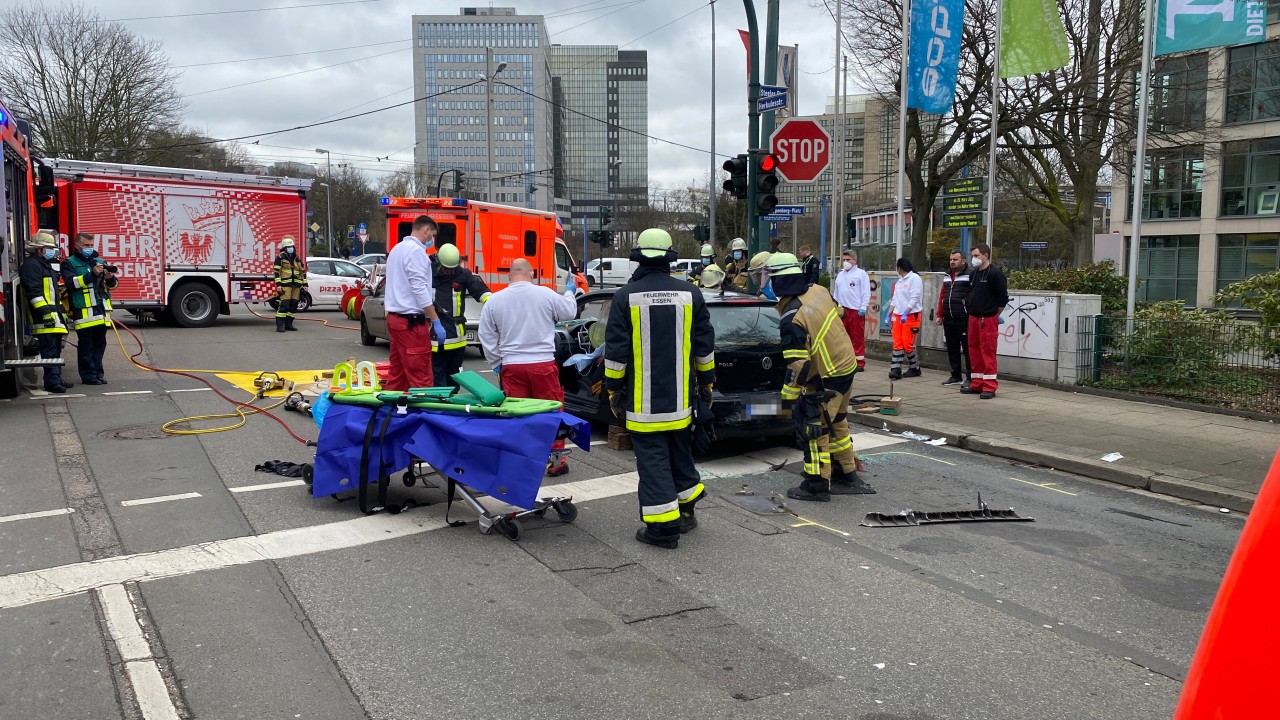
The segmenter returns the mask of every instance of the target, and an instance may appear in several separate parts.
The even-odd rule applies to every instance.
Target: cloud
[[[430,10],[452,14],[467,3],[452,5],[391,0],[245,13],[126,21],[135,34],[161,42],[180,71],[179,89],[187,96],[185,123],[213,137],[232,137],[285,129],[412,100],[412,14]],[[650,183],[677,186],[703,181],[710,170],[711,10],[705,6],[679,21],[634,41],[695,8],[688,0],[647,0],[624,5],[608,0],[585,4],[580,0],[501,2],[526,14],[545,14],[552,43],[620,45],[649,52],[649,134],[699,149],[693,150],[655,141],[649,143]],[[372,178],[412,163],[414,136],[412,104],[360,118],[261,138],[249,151],[266,162],[289,159],[307,163],[325,162],[313,149],[328,148],[335,164],[344,162],[369,172]],[[716,3],[716,152],[727,157],[747,149],[745,53],[736,29],[747,26],[740,4]],[[824,6],[800,6],[792,0],[783,13],[780,42],[800,45],[800,113],[819,114],[833,87],[833,24]],[[211,4],[194,2],[144,3],[133,0],[100,0],[92,5],[105,19],[208,12]],[[317,0],[278,0],[263,6],[296,6]],[[234,60],[305,53],[249,63]],[[373,46],[323,52],[317,51],[368,44]],[[757,4],[763,30],[765,3]],[[400,40],[404,47],[378,43]]]

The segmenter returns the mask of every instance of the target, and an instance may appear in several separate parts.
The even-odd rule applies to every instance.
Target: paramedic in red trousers
[[[968,299],[971,286],[969,265],[964,253],[958,248],[949,254],[949,271],[942,279],[942,286],[939,297],[935,323],[943,328],[951,375],[942,386],[967,385],[971,383],[972,364],[970,359],[967,336],[968,328]],[[962,355],[963,359],[963,375],[961,361]]]
[[[870,298],[870,287],[868,274],[859,267],[856,251],[846,249],[842,254],[842,267],[832,284],[832,293],[836,301],[843,309],[842,322],[852,342],[857,364],[855,372],[865,370],[865,318]]]
[[[694,506],[706,493],[693,459],[692,444],[695,397],[710,405],[715,377],[715,335],[701,290],[670,275],[669,266],[676,258],[669,232],[651,227],[639,234],[629,259],[639,264],[630,281],[614,293],[605,332],[605,382],[613,415],[625,421],[636,457],[640,511],[644,527],[636,532],[637,541],[665,549],[677,549],[681,535],[697,527]]]
[[[1003,273],[990,262],[991,249],[985,244],[978,244],[971,249],[971,287],[969,300],[968,340],[972,374],[970,384],[962,387],[960,391],[965,394],[979,394],[981,399],[993,399],[998,387],[996,352],[999,326],[1005,322],[1000,314],[1009,302],[1006,279]]]
[[[384,298],[387,327],[391,343],[390,372],[382,386],[389,391],[404,391],[433,386],[432,357],[432,334],[443,342],[445,330],[435,310],[431,263],[426,251],[433,246],[437,230],[436,222],[424,214],[413,221],[411,233],[400,240],[387,256]]]
[[[431,258],[433,267],[433,287],[435,294],[435,309],[447,333],[441,346],[433,349],[433,378],[438,386],[457,386],[451,377],[461,371],[467,345],[465,326],[466,295],[470,295],[474,300],[483,304],[492,296],[489,288],[481,278],[462,265],[460,252],[454,244],[443,244]]]
[[[912,263],[907,258],[899,258],[896,263],[899,279],[893,286],[890,320],[892,331],[893,346],[889,379],[896,380],[905,377],[917,377],[921,375],[920,362],[915,348],[921,325],[923,286],[923,280],[914,270]],[[904,361],[908,364],[908,369],[904,374],[901,368]]]
[[[573,320],[577,314],[574,274],[568,274],[563,294],[533,283],[533,268],[527,259],[519,258],[512,262],[509,273],[509,285],[491,296],[483,307],[479,324],[479,339],[486,358],[499,379],[503,392],[510,397],[563,401],[564,396],[555,359],[555,323]],[[568,473],[564,439],[556,439],[547,467],[547,475],[556,476]]]

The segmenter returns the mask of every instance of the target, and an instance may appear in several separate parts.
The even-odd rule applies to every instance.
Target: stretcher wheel
[[[555,510],[561,521],[565,523],[572,523],[578,517],[578,509],[572,502],[567,500],[553,502],[552,506]]]
[[[405,487],[413,487],[417,483],[417,479],[412,471],[405,471],[402,477],[402,481]]]
[[[302,478],[307,487],[312,487],[314,480],[314,470],[312,465],[308,463],[304,463],[302,466]]]
[[[521,525],[517,520],[510,518],[504,517],[499,519],[494,523],[494,527],[503,535],[512,541],[517,541],[521,533]]]
[[[540,518],[545,516],[549,506],[543,506],[531,512],[535,515]]]

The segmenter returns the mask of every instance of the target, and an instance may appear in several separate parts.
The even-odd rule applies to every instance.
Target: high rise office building
[[[418,187],[417,194],[433,194],[439,174],[456,168],[465,172],[468,197],[550,211],[554,206],[550,179],[553,166],[553,115],[551,74],[547,52],[550,43],[542,15],[518,15],[515,8],[491,7],[463,8],[455,15],[417,15],[413,16],[415,94],[422,100],[415,104],[415,162],[418,177],[426,180],[429,187]],[[492,197],[486,192],[487,174],[492,173]],[[496,73],[491,88],[485,81],[490,68]],[[491,102],[491,123],[486,124],[486,101]],[[445,178],[448,189],[453,178]]]

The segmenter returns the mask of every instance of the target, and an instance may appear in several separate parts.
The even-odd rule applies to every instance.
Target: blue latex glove
[[[904,314],[905,315],[900,315],[900,323],[905,326],[908,322],[908,316]]]
[[[858,312],[859,317],[865,317],[866,313],[866,309],[859,309]]]
[[[502,370],[502,365],[500,364],[496,366],[494,366],[492,371],[495,376],[500,376],[501,368]]]
[[[1001,325],[1005,324],[1005,318],[1001,316],[1001,317],[998,318],[998,324]]]
[[[432,329],[437,342],[443,343],[447,337],[445,329],[441,321],[437,319],[432,321]]]
[[[570,293],[574,293],[576,286],[575,277],[573,273],[567,273],[564,288],[564,292]]]

